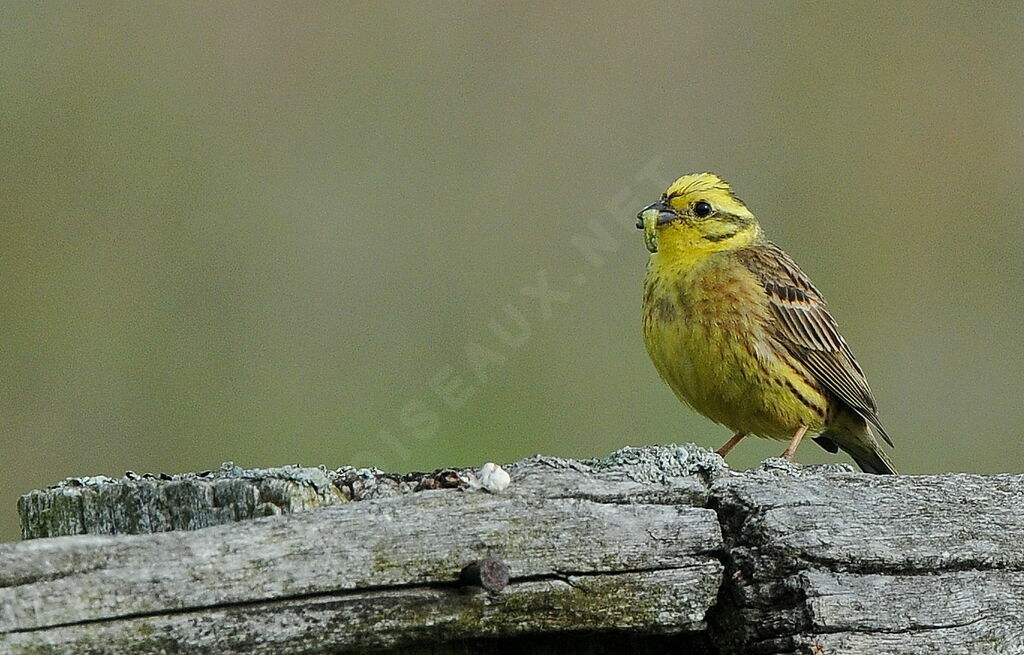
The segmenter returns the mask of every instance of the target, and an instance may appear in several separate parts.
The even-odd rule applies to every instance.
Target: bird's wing
[[[827,310],[824,298],[794,261],[780,248],[770,241],[737,251],[737,254],[750,271],[757,277],[765,289],[774,318],[773,334],[786,348],[788,352],[808,369],[825,389],[875,426],[888,444],[892,442],[877,416],[877,406],[864,374],[838,329],[837,323]]]

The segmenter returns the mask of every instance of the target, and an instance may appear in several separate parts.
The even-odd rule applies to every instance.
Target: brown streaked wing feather
[[[808,278],[782,249],[769,241],[740,250],[736,253],[747,267],[757,276],[767,293],[772,311],[777,320],[775,335],[793,357],[803,364],[828,391],[875,426],[886,442],[893,444],[877,416],[877,406],[864,374],[838,330],[837,324],[826,308],[825,300]]]

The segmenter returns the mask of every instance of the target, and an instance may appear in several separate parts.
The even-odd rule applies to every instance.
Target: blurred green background
[[[205,469],[230,459],[242,465],[354,464],[401,470],[513,460],[534,453],[595,457],[627,444],[692,441],[716,448],[731,435],[683,407],[656,375],[640,341],[640,286],[647,256],[633,216],[681,173],[711,169],[725,177],[824,292],[870,378],[904,472],[1024,471],[1021,328],[1024,292],[1024,5],[716,2],[619,5],[524,3],[113,3],[36,5],[4,2],[0,22],[0,175],[2,342],[0,357],[0,540],[17,539],[17,495],[68,476]],[[752,440],[729,457],[743,468],[781,451],[779,443]],[[798,458],[813,463],[840,459],[807,443]]]

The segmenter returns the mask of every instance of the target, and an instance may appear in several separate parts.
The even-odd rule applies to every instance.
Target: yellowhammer
[[[878,418],[876,404],[864,374],[826,308],[825,299],[785,251],[766,239],[753,214],[722,179],[711,173],[685,175],[674,182],[659,201],[639,212],[637,227],[644,230],[645,242],[651,253],[644,285],[643,324],[646,347],[657,370],[679,398],[705,416],[736,433],[718,452],[723,456],[748,434],[790,441],[782,457],[791,459],[805,433],[833,454],[841,447],[866,473],[896,474],[895,467],[874,436],[873,429],[892,445]]]

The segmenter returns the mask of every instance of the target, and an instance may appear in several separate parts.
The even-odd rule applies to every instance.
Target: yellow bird
[[[644,283],[643,326],[646,348],[659,374],[681,400],[708,418],[731,429],[736,434],[717,452],[724,457],[746,434],[790,441],[782,457],[790,460],[806,433],[832,454],[841,448],[867,473],[896,474],[895,467],[876,439],[875,430],[891,447],[892,443],[877,415],[876,403],[861,369],[826,308],[825,299],[796,264],[780,247],[767,240],[754,215],[721,178],[709,172],[682,176],[671,185],[659,201],[639,212],[637,227],[644,230],[645,243],[651,254]]]

